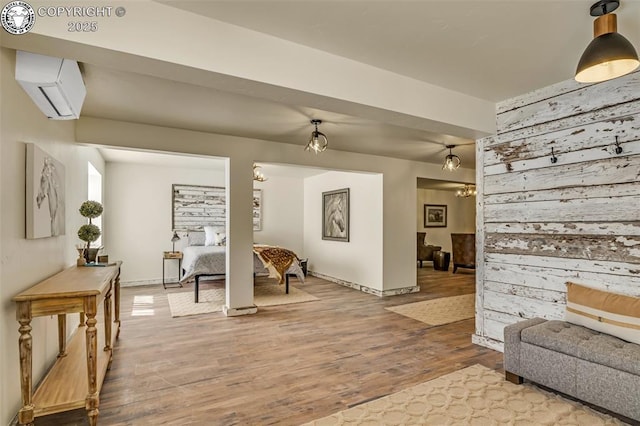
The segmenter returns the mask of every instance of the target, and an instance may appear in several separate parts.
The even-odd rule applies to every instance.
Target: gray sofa
[[[534,318],[507,326],[504,330],[504,367],[507,380],[520,384],[523,378],[635,420],[640,421],[640,345],[627,342],[616,337],[563,321]]]

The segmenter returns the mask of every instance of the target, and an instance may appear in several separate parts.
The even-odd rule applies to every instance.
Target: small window
[[[102,197],[102,176],[98,170],[88,161],[88,192],[87,199],[90,200],[97,201],[101,203],[103,202]],[[103,231],[102,224],[102,216],[98,217],[99,218],[92,219],[92,223],[96,225]],[[100,247],[102,244],[102,236],[92,243],[92,247]]]

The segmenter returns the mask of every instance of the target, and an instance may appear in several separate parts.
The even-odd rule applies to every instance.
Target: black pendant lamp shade
[[[619,6],[619,0],[602,0],[591,6],[591,16],[599,16],[594,22],[594,38],[583,53],[577,68],[575,78],[579,82],[591,83],[604,81],[625,75],[635,70],[640,64],[636,50],[628,40],[617,32],[617,16],[611,12]]]

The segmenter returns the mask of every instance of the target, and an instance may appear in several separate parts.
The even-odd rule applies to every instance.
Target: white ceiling
[[[81,115],[131,122],[135,122],[274,141],[300,145],[303,150],[313,129],[310,118],[321,118],[325,123],[318,128],[328,136],[331,149],[423,161],[443,158],[446,152],[444,145],[449,144],[459,145],[455,152],[466,161],[465,166],[473,168],[475,153],[472,140],[410,128],[396,126],[352,116],[295,105],[284,104],[239,94],[124,71],[105,68],[85,63],[83,67],[84,80],[87,87],[87,95]]]
[[[161,3],[318,49],[486,100],[499,101],[535,90],[573,77],[578,60],[592,37],[592,18],[588,11],[594,0],[434,0],[392,1],[260,0],[224,1],[168,0]],[[618,31],[640,49],[640,0],[622,0],[618,11]]]
[[[467,95],[493,102],[505,99],[572,78],[579,57],[592,38],[592,19],[588,10],[594,0],[412,0],[348,0],[338,1],[316,0],[256,0],[228,1],[177,0],[148,3],[156,6],[160,3],[205,17],[213,25],[219,21],[323,51]],[[380,155],[441,164],[446,152],[445,144],[459,145],[453,152],[462,158],[463,167],[475,168],[475,148],[473,140],[429,130],[429,120],[408,124],[380,115],[375,118],[330,110],[332,103],[316,102],[323,110],[299,103],[289,103],[286,88],[271,100],[250,96],[225,87],[205,87],[191,82],[192,70],[183,66],[183,76],[163,74],[161,78],[134,66],[136,61],[96,61],[82,63],[88,93],[81,115],[276,141],[305,146],[312,128],[308,120],[319,117],[325,121],[319,128],[329,137],[330,149]],[[618,30],[640,49],[640,0],[622,0],[618,13]],[[44,41],[36,38],[6,38],[0,39],[3,45],[22,44],[23,49],[43,50]],[[190,34],[189,22],[157,22],[157,26],[184,25],[184,32]],[[59,47],[73,54],[78,45]],[[122,25],[130,25],[127,19],[111,21]],[[198,39],[197,49],[207,42]],[[264,54],[275,56],[279,53],[269,51]]]

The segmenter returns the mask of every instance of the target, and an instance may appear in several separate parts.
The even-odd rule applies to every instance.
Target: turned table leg
[[[120,332],[120,326],[121,322],[120,321],[120,271],[115,279],[114,290],[114,321],[117,325],[116,340],[119,336]]]
[[[91,426],[97,425],[97,419],[99,412],[99,397],[97,389],[97,332],[96,325],[97,321],[96,317],[97,305],[97,301],[95,296],[90,296],[85,299],[84,307],[86,318],[86,346],[88,385],[88,393],[85,402],[85,407],[88,413],[89,421]]]
[[[66,314],[58,314],[58,331],[59,349],[58,358],[66,356]]]
[[[112,315],[111,294],[110,290],[106,295],[104,299],[104,316],[105,338],[105,344],[104,351],[108,351],[112,349],[111,345],[112,343]]]
[[[31,324],[31,303],[27,301],[25,302],[18,302],[16,316],[20,325],[19,330],[20,373],[21,389],[22,407],[19,411],[18,416],[18,420],[21,425],[27,425],[32,426],[34,421],[34,406],[32,400],[32,337],[30,333],[32,329]]]

